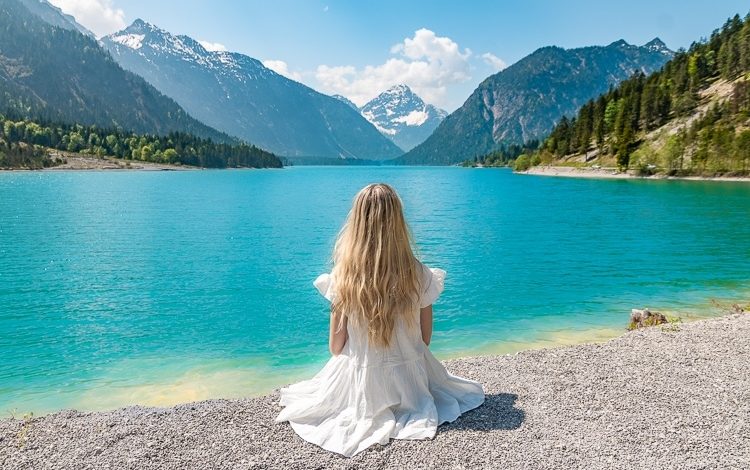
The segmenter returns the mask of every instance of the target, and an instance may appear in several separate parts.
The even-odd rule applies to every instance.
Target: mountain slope
[[[16,0],[0,0],[0,102],[5,111],[12,111],[18,115],[51,121],[74,123],[163,135],[172,132],[185,132],[219,141],[231,141],[229,137],[193,119],[172,100],[164,96],[141,78],[122,69],[95,40],[71,28],[65,29],[53,26],[32,13]]]
[[[45,0],[20,0],[23,5],[33,14],[37,16],[50,25],[59,27],[65,29],[79,32],[95,39],[95,35],[89,30],[80,24],[71,16],[64,13],[58,8],[52,5]]]
[[[400,163],[413,164],[452,164],[491,152],[503,145],[518,144],[544,137],[562,116],[574,113],[587,101],[638,71],[648,73],[658,69],[673,55],[660,40],[656,39],[643,46],[632,46],[621,40],[606,46],[594,46],[568,50],[558,47],[544,47],[498,73],[484,80],[461,107],[446,118],[426,141],[396,161]]]
[[[173,98],[192,114],[208,124],[279,154],[297,157],[324,157],[378,159],[392,158],[401,154],[401,150],[378,132],[375,128],[347,104],[280,75],[265,67],[257,60],[238,53],[208,51],[196,41],[186,36],[175,36],[141,20],[136,20],[130,27],[102,39],[103,43],[122,66],[142,76],[162,92]]]
[[[658,173],[678,176],[695,175],[709,176],[750,174],[750,15],[743,21],[738,15],[729,20],[706,41],[694,43],[688,51],[679,53],[659,71],[647,77],[639,75],[623,82],[616,88],[586,104],[574,118],[561,120],[546,140],[536,160],[548,163],[615,165],[622,170],[632,170],[642,174]]]
[[[359,112],[359,108],[352,101],[347,98],[343,96],[338,94],[335,94],[330,96],[344,103],[350,107],[358,112]]]
[[[432,105],[427,104],[406,85],[397,85],[390,88],[363,106],[360,111],[365,118],[369,121],[382,133],[402,149],[407,152],[424,141],[435,129],[446,116],[447,112]]]

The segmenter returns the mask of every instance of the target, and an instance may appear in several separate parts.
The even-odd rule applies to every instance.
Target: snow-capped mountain
[[[175,35],[139,19],[126,29],[102,38],[102,42],[121,66],[143,77],[163,93],[181,104],[190,114],[213,127],[246,140],[260,147],[285,156],[306,157],[383,159],[396,157],[403,152],[357,112],[344,103],[276,73],[257,60],[242,54],[223,51],[208,51],[197,41],[187,36]]]
[[[363,106],[360,111],[365,118],[369,121],[382,133],[405,151],[410,150],[425,140],[449,113],[432,105],[427,104],[406,85],[401,84],[391,87]]]

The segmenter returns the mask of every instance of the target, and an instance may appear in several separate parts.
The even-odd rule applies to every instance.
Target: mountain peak
[[[397,84],[389,88],[381,93],[376,97],[361,108],[363,113],[367,113],[373,111],[377,108],[381,108],[388,113],[388,116],[399,113],[398,108],[420,109],[425,108],[425,104],[419,96],[412,92],[410,88],[403,84]]]
[[[659,37],[655,37],[655,38],[645,44],[644,43],[644,47],[649,47],[653,46],[662,47],[666,47],[666,45]]]
[[[628,47],[631,45],[623,39],[619,39],[619,40],[613,42],[606,47]]]
[[[208,64],[215,54],[207,50],[197,41],[187,36],[181,35],[173,35],[157,26],[138,18],[129,26],[123,30],[102,38],[105,43],[109,41],[136,51],[175,57],[195,63]],[[224,58],[225,61],[232,60]]]
[[[151,31],[160,30],[157,27],[147,22],[140,18],[137,18],[131,23],[132,24],[120,32],[120,33],[136,31]],[[117,32],[113,34],[118,34]]]
[[[413,93],[412,91],[407,85],[403,84],[397,84],[388,88],[384,93],[392,94],[397,93]]]
[[[659,37],[655,37],[655,38],[643,45],[643,47],[650,49],[655,51],[672,52],[667,46]]]
[[[427,104],[404,83],[391,86],[365,105],[360,110],[362,115],[369,121],[383,134],[405,150],[409,150],[423,141],[437,126],[447,114],[442,110]]]
[[[131,49],[137,50],[142,48],[144,44],[149,42],[147,36],[158,35],[162,36],[169,34],[164,31],[138,17],[133,23],[124,29],[104,37],[103,40],[108,40],[122,45]]]

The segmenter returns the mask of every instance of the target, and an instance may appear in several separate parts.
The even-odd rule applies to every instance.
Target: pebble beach
[[[349,459],[325,451],[300,439],[286,423],[273,423],[278,410],[278,393],[243,400],[212,400],[164,408],[129,407],[107,412],[60,411],[43,417],[17,417],[0,421],[0,469],[116,468],[153,469],[193,468],[250,469],[357,468],[368,469],[391,468],[629,468],[690,469],[709,468],[750,469],[750,314],[744,313],[698,321],[638,329],[604,343],[525,351],[510,355],[465,358],[444,362],[451,372],[482,382],[486,393],[486,404],[439,428],[435,439],[424,441],[392,441],[388,446],[377,445]]]

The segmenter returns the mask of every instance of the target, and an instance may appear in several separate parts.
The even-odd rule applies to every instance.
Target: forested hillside
[[[687,51],[681,51],[660,71],[648,76],[638,74],[606,93],[584,105],[574,119],[563,118],[543,144],[540,156],[541,162],[598,162],[615,164],[621,169],[632,169],[644,173],[661,173],[673,175],[688,175],[747,174],[750,169],[750,14],[743,20],[738,14],[711,35],[707,41],[694,43]]]
[[[141,135],[113,129],[102,129],[95,126],[60,124],[42,124],[24,119],[12,119],[0,115],[0,168],[42,168],[60,164],[59,160],[50,158],[48,149],[53,149],[95,156],[111,156],[129,160],[188,165],[213,168],[238,167],[281,167],[281,161],[274,155],[251,145],[218,143],[183,133],[171,133],[165,136]]]
[[[195,120],[171,99],[163,95],[141,78],[122,69],[94,39],[77,31],[51,25],[29,11],[17,0],[0,0],[0,112],[11,112],[25,118],[55,122],[76,123],[143,133],[162,135],[172,132],[183,132],[218,141],[233,142],[232,138]]]
[[[637,72],[650,73],[659,69],[672,57],[672,53],[660,39],[656,38],[642,46],[632,45],[620,40],[605,46],[594,46],[571,49],[556,47],[543,47],[482,82],[461,107],[445,118],[429,138],[395,161],[404,164],[451,164],[499,150],[510,145],[522,145],[530,141],[545,138],[562,116],[574,114],[588,101]]]

